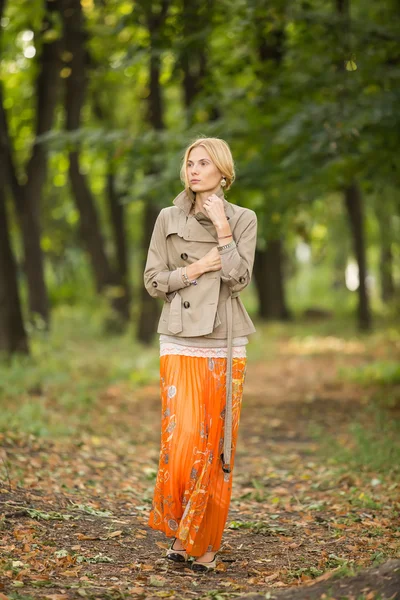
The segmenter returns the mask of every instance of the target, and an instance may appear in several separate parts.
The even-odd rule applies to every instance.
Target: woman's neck
[[[218,185],[215,189],[202,192],[196,192],[195,195],[195,199],[193,203],[192,210],[192,211],[195,215],[198,212],[203,212],[204,215],[204,211],[203,209],[204,203],[208,198],[210,195],[215,194],[220,190],[220,186]]]

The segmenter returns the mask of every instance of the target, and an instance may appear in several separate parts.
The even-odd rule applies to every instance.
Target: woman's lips
[[[191,183],[195,183],[200,182],[200,180],[194,179],[193,180],[192,178]]]

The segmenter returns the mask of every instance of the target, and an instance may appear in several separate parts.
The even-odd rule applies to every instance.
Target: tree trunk
[[[254,270],[255,281],[259,299],[259,316],[263,319],[290,320],[290,314],[286,307],[283,284],[284,278],[282,270],[283,266],[283,261],[282,256],[283,250],[281,240],[271,240],[268,245],[266,250],[256,250]]]
[[[386,303],[391,301],[395,294],[395,287],[393,275],[393,262],[392,245],[393,239],[391,223],[391,215],[385,202],[385,201],[378,204],[375,209],[375,214],[378,222],[380,235],[380,258],[379,265],[380,283],[381,299]]]
[[[333,264],[333,268],[332,289],[337,290],[346,291],[346,269],[348,258],[347,244],[341,244],[335,248],[335,252]]]
[[[285,294],[284,271],[282,262],[284,254],[284,241],[281,236],[268,241],[266,250],[257,250],[255,259],[254,272],[256,287],[259,297],[259,316],[263,319],[277,319],[286,320],[290,318],[290,312],[287,305]],[[255,23],[258,56],[261,65],[258,71],[258,77],[264,81],[265,87],[271,76],[271,69],[275,70],[280,68],[284,55],[285,32],[282,23],[273,26],[268,35],[265,34],[266,8],[260,6],[261,11]],[[268,91],[266,86],[265,92],[267,97]]]
[[[149,296],[147,291],[142,284],[141,289],[141,308],[139,322],[137,332],[137,336],[140,341],[146,344],[150,344],[156,331],[160,310],[159,311],[161,302],[154,299]],[[151,204],[147,204],[144,210],[143,221],[143,237],[141,241],[142,247],[147,250],[149,247],[151,237],[155,222],[159,212],[158,208]],[[142,270],[144,272],[144,265]]]
[[[10,355],[17,352],[29,354],[28,343],[23,321],[18,287],[16,266],[12,251],[8,225],[6,206],[6,188],[10,189],[11,178],[15,176],[15,171],[12,167],[8,133],[3,104],[2,87],[0,83],[0,213],[0,354]],[[0,21],[4,15],[5,0],[0,0]]]
[[[3,132],[0,132],[0,354],[10,355],[14,353],[29,353],[27,337],[24,327],[17,282],[17,274],[15,261],[12,253],[6,209],[6,176],[5,141]]]
[[[160,65],[159,44],[160,34],[164,24],[169,5],[169,0],[163,0],[161,4],[161,10],[157,15],[153,11],[153,6],[145,0],[143,0],[143,7],[146,13],[147,23],[150,39],[150,48],[149,83],[150,93],[148,98],[147,113],[146,117],[147,121],[152,128],[160,131],[164,129],[164,113],[160,81]],[[159,305],[148,294],[147,290],[141,284],[140,301],[140,312],[137,337],[142,343],[150,344],[157,327],[157,322],[159,315]],[[144,222],[144,234],[142,240],[142,254],[144,258],[142,262],[142,273],[144,269],[151,236],[159,210],[149,200],[145,205],[143,218]],[[157,151],[161,151],[158,146]]]
[[[22,186],[18,182],[12,158],[12,148],[8,132],[8,124],[1,97],[2,126],[6,133],[8,143],[7,162],[10,173],[9,177],[22,234],[24,251],[24,268],[27,279],[30,312],[33,318],[38,314],[48,327],[49,321],[49,303],[44,275],[44,263],[40,240],[41,236],[40,215],[41,196],[47,173],[47,152],[44,144],[36,140],[33,147],[32,153],[26,168],[26,184]],[[38,59],[39,73],[36,83],[36,138],[52,129],[59,85],[60,58],[62,47],[60,39],[56,39],[48,42],[44,42],[41,53]],[[51,28],[56,14],[60,12],[60,0],[46,0],[45,12],[42,25],[41,35]]]
[[[388,303],[395,297],[395,288],[393,276],[393,256],[391,246],[383,235],[381,239],[380,259],[379,270],[380,274],[381,296],[383,302]]]
[[[125,302],[126,319],[129,320],[131,294],[129,284],[129,269],[127,243],[127,237],[125,225],[125,208],[120,199],[115,187],[115,176],[113,172],[107,173],[107,197],[116,253],[116,262],[118,275],[123,287],[123,295]]]
[[[364,235],[364,228],[363,207],[361,193],[359,188],[354,182],[344,189],[344,193],[346,208],[348,213],[353,242],[354,251],[359,271],[358,304],[358,325],[361,330],[368,330],[371,326],[371,319],[366,282],[366,253]]]
[[[360,188],[354,179],[348,186],[344,188],[344,196],[345,204],[349,220],[352,237],[353,248],[359,271],[358,304],[357,314],[359,330],[369,330],[371,326],[371,316],[369,306],[368,293],[366,285],[366,252],[364,236],[364,228],[363,203]],[[345,56],[341,58],[338,63],[338,72],[345,76],[344,58],[348,58],[351,53],[350,22],[350,0],[335,0],[336,6],[336,10],[341,19],[339,34]],[[339,94],[338,99],[342,114],[344,111],[346,93],[345,90]]]
[[[180,51],[179,61],[183,74],[183,82],[184,102],[187,112],[187,125],[190,127],[195,121],[194,115],[195,105],[195,101],[204,89],[205,80],[211,81],[212,75],[208,69],[207,58],[207,29],[210,30],[212,22],[212,15],[214,8],[215,0],[183,0],[181,17],[182,25],[182,40],[185,42]],[[208,108],[210,121],[217,120],[220,116],[220,111],[218,106],[214,105]],[[199,30],[203,33],[201,38],[198,34]],[[196,29],[193,28],[193,23],[196,23]]]
[[[81,236],[87,248],[94,272],[97,291],[102,292],[108,286],[113,284],[113,279],[110,266],[105,251],[103,238],[100,229],[98,215],[90,190],[87,185],[86,179],[80,171],[78,152],[74,151],[69,153],[69,175],[74,198],[80,217],[80,226]]]
[[[121,299],[124,303],[124,312],[128,321],[130,317],[130,312],[131,292],[129,282],[128,240],[125,224],[125,208],[124,204],[120,202],[120,197],[117,191],[112,152],[110,152],[107,163],[108,170],[106,176],[106,196],[115,248],[115,263],[116,271],[122,287],[122,294]],[[94,91],[92,102],[94,112],[100,122],[110,124],[112,120],[109,110],[103,109],[98,96]],[[91,65],[94,61],[91,58]]]
[[[98,214],[93,196],[85,178],[80,169],[80,156],[79,149],[75,148],[69,152],[69,176],[75,201],[80,217],[80,225],[81,237],[90,257],[95,279],[97,291],[109,294],[113,308],[121,320],[125,321],[127,317],[126,302],[123,294],[119,292],[123,287],[117,275],[113,270],[106,254],[104,240],[101,232]],[[80,0],[64,0],[63,18],[66,50],[72,58],[68,64],[72,71],[66,81],[66,131],[73,132],[79,130],[81,123],[81,114],[84,103],[87,83],[86,71],[87,57],[85,41],[84,18]]]

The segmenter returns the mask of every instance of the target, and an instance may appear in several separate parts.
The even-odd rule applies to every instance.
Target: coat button
[[[185,308],[189,308],[190,306],[190,302],[186,301],[183,303],[183,305]]]
[[[187,260],[188,256],[188,255],[187,253],[183,253],[182,252],[181,257],[183,260]]]
[[[157,287],[158,285],[159,284],[155,281],[152,282],[153,287]]]
[[[245,281],[245,276],[244,278],[243,276],[239,278],[239,282],[242,283],[246,282]]]

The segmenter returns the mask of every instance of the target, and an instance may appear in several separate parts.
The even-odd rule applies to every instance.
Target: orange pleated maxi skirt
[[[222,536],[228,513],[231,496],[232,473],[223,473],[220,456],[223,449],[224,424],[226,393],[226,358],[216,358],[168,354],[160,356],[160,381],[162,408],[161,446],[158,470],[148,524],[151,528],[162,531],[169,537],[179,538],[190,556],[198,557],[209,551],[220,550]],[[232,381],[232,453],[231,468],[233,470],[247,358],[233,358]]]

